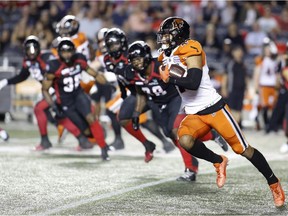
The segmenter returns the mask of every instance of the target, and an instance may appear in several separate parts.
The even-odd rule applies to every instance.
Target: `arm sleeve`
[[[27,79],[30,75],[29,70],[28,72],[28,68],[23,68],[23,66],[19,74],[9,79],[8,80],[8,85],[14,85],[23,81]]]
[[[170,83],[171,83],[178,86],[183,87],[186,89],[192,90],[196,90],[199,88],[202,78],[203,73],[201,69],[197,68],[192,68],[188,69],[188,72],[186,77],[170,77],[169,82]]]
[[[121,93],[121,98],[124,99],[127,97],[127,94],[125,86],[120,82],[119,81],[118,79],[118,83]]]

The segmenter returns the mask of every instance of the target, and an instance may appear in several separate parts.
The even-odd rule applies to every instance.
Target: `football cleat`
[[[4,140],[2,141],[8,141],[9,139],[9,135],[5,130],[1,129],[0,130],[0,138]]]
[[[52,147],[52,145],[48,138],[49,137],[42,137],[41,139],[41,143],[37,146],[35,147],[35,151],[42,151],[48,149]]]
[[[183,181],[190,182],[196,181],[196,173],[193,171],[187,168],[186,168],[183,175],[182,175],[175,180],[179,181]]]
[[[288,151],[288,143],[283,143],[280,148],[280,153],[287,153]]]
[[[103,161],[110,161],[110,158],[108,154],[109,149],[110,151],[109,146],[106,145],[104,148],[101,148],[101,157]]]
[[[228,151],[228,145],[227,143],[222,136],[218,134],[215,130],[211,130],[212,133],[214,138],[213,139],[225,152]]]
[[[147,140],[147,141],[144,142],[144,146],[146,150],[145,152],[145,156],[144,160],[146,163],[150,162],[153,158],[153,153],[156,147],[157,146],[153,143]]]
[[[113,150],[120,150],[124,149],[125,145],[124,147],[124,143],[121,137],[119,136],[117,136],[114,141],[114,142],[109,145],[110,149]]]
[[[168,141],[169,140],[164,139],[162,140],[163,146],[163,150],[167,153],[168,153],[174,150],[175,149],[175,145]]]
[[[284,206],[285,200],[285,195],[282,187],[278,178],[278,182],[275,183],[270,185],[269,186],[273,196],[275,206],[277,207],[281,207]]]
[[[224,186],[226,179],[226,168],[228,164],[228,158],[222,155],[221,156],[223,160],[221,163],[215,163],[213,164],[216,170],[217,175],[216,182],[218,187],[221,188]]]

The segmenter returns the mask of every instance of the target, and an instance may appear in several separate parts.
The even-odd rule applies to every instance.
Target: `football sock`
[[[204,143],[197,139],[196,139],[192,148],[190,149],[186,149],[189,153],[198,158],[203,159],[212,163],[221,163],[223,160],[221,156],[216,154],[205,146]]]
[[[139,128],[137,131],[133,129],[132,122],[133,121],[129,121],[129,123],[124,127],[127,132],[137,139],[142,143],[143,143],[147,140],[145,136],[143,134],[141,130]]]
[[[40,105],[36,105],[34,109],[34,113],[36,117],[39,130],[41,136],[43,135],[47,135],[47,117],[45,112],[42,106]]]
[[[161,132],[160,133],[159,127],[156,123],[156,122],[152,120],[148,120],[140,125],[142,125],[142,126],[148,130],[157,137],[161,140],[165,139],[165,138]]]
[[[199,163],[198,160],[189,153],[184,149],[180,145],[178,140],[175,140],[173,141],[174,143],[178,148],[181,154],[183,161],[185,165],[185,168],[188,168],[196,173],[198,172],[198,167]]]
[[[269,185],[273,184],[274,183],[278,182],[278,180],[276,176],[274,174],[264,156],[256,149],[254,149],[254,153],[251,159],[248,159],[262,174],[266,179]]]
[[[107,115],[108,115],[111,120],[113,130],[115,134],[115,136],[121,136],[121,126],[117,118],[116,114],[110,111],[111,110],[106,110]]]
[[[71,120],[67,118],[64,118],[59,120],[59,124],[62,124],[64,127],[65,128],[72,134],[76,137],[78,137],[79,136],[81,132],[80,131],[76,126]]]
[[[90,126],[91,134],[92,132],[93,136],[95,139],[98,145],[102,148],[106,147],[106,142],[105,142],[103,129],[102,127],[96,119]]]

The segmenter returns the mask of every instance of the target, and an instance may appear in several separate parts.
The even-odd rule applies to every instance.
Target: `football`
[[[170,67],[169,72],[171,77],[183,77],[184,73],[185,73],[185,69],[180,66],[176,64],[172,64]]]

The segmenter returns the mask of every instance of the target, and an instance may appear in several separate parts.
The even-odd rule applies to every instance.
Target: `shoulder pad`
[[[187,56],[200,55],[202,52],[202,48],[201,44],[197,41],[195,40],[191,40],[192,39],[185,41],[185,42],[178,46],[178,48],[174,54],[183,55]]]

